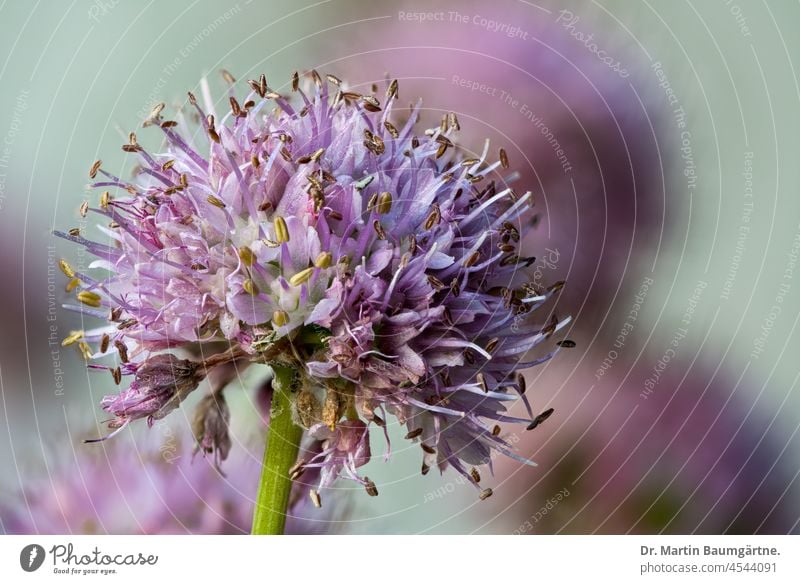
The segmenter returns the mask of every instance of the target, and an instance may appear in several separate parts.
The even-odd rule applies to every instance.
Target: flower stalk
[[[262,470],[253,518],[252,535],[279,535],[284,533],[289,498],[292,487],[290,471],[296,460],[302,435],[302,428],[293,422],[291,408],[291,394],[295,371],[289,367],[274,365],[273,393],[267,442],[262,466]]]

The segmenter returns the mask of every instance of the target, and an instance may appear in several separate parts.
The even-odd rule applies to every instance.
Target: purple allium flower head
[[[95,164],[89,173],[104,192],[96,212],[112,221],[111,246],[62,233],[100,258],[91,266],[107,270],[107,277],[98,280],[64,265],[85,312],[112,320],[112,327],[85,334],[82,342],[100,341],[99,358],[116,351],[137,361],[135,383],[118,397],[104,399],[103,407],[116,415],[112,428],[139,416],[158,420],[196,386],[198,374],[236,359],[288,365],[297,371],[293,408],[294,420],[326,443],[322,452],[306,464],[321,466],[321,488],[340,475],[361,482],[372,495],[376,487],[356,470],[369,459],[369,423],[385,429],[385,414],[392,413],[424,451],[423,473],[434,464],[443,470],[450,465],[477,484],[465,465],[486,464],[493,449],[525,462],[499,434],[498,423],[530,424],[534,416],[526,399],[527,418],[512,416],[505,409],[522,394],[516,371],[545,361],[556,352],[533,355],[529,352],[568,323],[549,312],[535,320],[533,311],[561,289],[560,283],[534,293],[521,287],[531,260],[517,248],[527,229],[532,193],[517,193],[507,184],[512,177],[504,151],[493,162],[487,142],[478,156],[468,158],[455,142],[460,123],[454,114],[445,115],[438,126],[416,133],[420,102],[404,112],[405,124],[393,125],[398,93],[397,81],[387,82],[386,97],[349,92],[337,78],[310,73],[309,92],[296,74],[291,83],[298,104],[268,87],[264,77],[249,82],[250,90],[239,102],[231,86],[230,111],[221,117],[189,95],[190,112],[168,121],[159,105],[144,124],[161,129],[166,142],[158,155],[146,152],[133,133],[123,149],[139,157],[141,169],[133,181],[124,181]],[[174,384],[163,370],[176,369],[177,359],[157,353],[175,346],[210,355],[193,367],[181,361]],[[180,129],[194,115],[199,121],[203,137],[196,141]],[[231,347],[225,354],[215,353],[221,342]]]

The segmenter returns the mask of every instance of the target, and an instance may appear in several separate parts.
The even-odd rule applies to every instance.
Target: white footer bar
[[[736,583],[759,582],[797,582],[800,571],[800,538],[793,536],[327,536],[259,537],[235,536],[0,536],[0,582],[93,581],[140,584],[150,578],[160,582],[280,583],[306,583],[318,578],[326,583],[385,580],[431,581],[439,575],[448,582],[482,582],[486,583],[564,581],[654,582],[671,580]]]

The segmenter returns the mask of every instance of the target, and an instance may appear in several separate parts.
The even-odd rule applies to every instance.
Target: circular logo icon
[[[20,564],[23,570],[27,572],[33,572],[40,568],[45,559],[45,550],[41,545],[35,544],[30,544],[23,548],[20,554]]]

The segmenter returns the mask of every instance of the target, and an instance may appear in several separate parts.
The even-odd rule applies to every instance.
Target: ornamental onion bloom
[[[139,172],[131,182],[113,175],[96,162],[89,173],[101,193],[98,207],[82,206],[111,222],[101,229],[112,245],[91,241],[73,232],[59,235],[81,245],[98,258],[82,273],[63,262],[62,267],[80,304],[69,307],[110,321],[108,326],[76,334],[86,357],[124,362],[114,375],[134,374],[130,389],[103,399],[102,408],[115,416],[108,426],[118,429],[137,417],[154,421],[176,408],[210,370],[237,361],[276,365],[293,370],[291,407],[294,421],[323,443],[320,454],[297,461],[295,477],[308,468],[319,470],[318,491],[342,476],[362,484],[369,494],[378,494],[375,485],[358,471],[370,458],[370,431],[375,425],[385,431],[387,415],[392,414],[422,448],[422,469],[452,467],[479,486],[469,466],[488,464],[493,450],[525,462],[500,435],[502,424],[537,425],[517,371],[546,361],[557,351],[530,354],[569,322],[537,309],[560,290],[562,282],[536,291],[524,289],[525,271],[533,261],[517,247],[528,228],[533,194],[512,190],[506,152],[491,153],[488,141],[479,156],[468,158],[455,141],[460,125],[455,114],[445,115],[438,126],[418,132],[419,101],[407,110],[398,104],[398,83],[387,80],[385,95],[354,93],[334,76],[321,77],[313,70],[307,78],[294,74],[289,97],[268,86],[264,76],[249,82],[249,91],[239,99],[230,74],[230,110],[221,115],[189,93],[189,109],[167,119],[163,104],[156,107],[144,124],[161,130],[165,142],[156,154],[146,151],[133,133],[122,149],[139,158]],[[196,433],[201,449],[218,448],[223,459],[227,446],[214,435],[225,414],[216,421],[198,423]],[[169,352],[185,348],[200,356],[198,361],[180,360]],[[521,418],[506,411],[521,396],[527,415]],[[199,123],[200,138],[187,129]],[[408,120],[395,126],[395,116]]]

